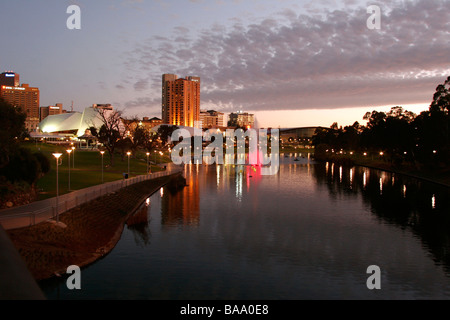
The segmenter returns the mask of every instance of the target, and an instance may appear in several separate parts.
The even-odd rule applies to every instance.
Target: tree
[[[103,144],[109,155],[110,159],[110,165],[114,167],[114,153],[121,139],[123,139],[124,130],[121,116],[122,112],[117,110],[117,111],[110,110],[101,108],[98,108],[97,111],[102,124],[99,129],[93,126],[90,129],[93,136],[97,137],[99,142]]]
[[[450,90],[449,92],[450,84],[450,76],[448,76],[448,77],[444,82],[444,83],[437,86],[435,94],[433,96],[433,100],[430,106],[430,111],[433,112],[440,111],[444,112],[448,114],[450,110]]]
[[[6,167],[10,161],[10,156],[17,151],[18,147],[18,140],[26,134],[25,123],[26,115],[18,108],[16,108],[0,98],[0,164],[0,168]]]
[[[340,134],[338,138],[341,142],[341,148],[348,150],[355,150],[359,149],[360,145],[360,135],[362,131],[362,127],[358,122],[354,122],[353,125],[344,127],[343,131]]]
[[[26,181],[29,185],[33,185],[41,176],[41,168],[40,163],[37,158],[33,155],[29,149],[23,148],[18,148],[11,156],[11,160],[8,165],[3,168],[0,173],[9,181],[12,182]]]
[[[417,152],[419,157],[422,162],[432,164],[436,164],[439,162],[445,163],[450,158],[450,94],[450,75],[444,82],[443,84],[438,85],[434,94],[428,111],[422,112],[417,118],[414,123],[416,136]]]
[[[160,139],[163,146],[167,144],[169,139],[174,131],[178,129],[178,127],[176,126],[162,125],[158,128],[157,132],[159,139]]]
[[[364,129],[361,138],[362,144],[365,148],[373,150],[377,152],[384,151],[386,155],[392,161],[400,162],[404,157],[404,152],[414,154],[413,147],[415,143],[414,138],[414,129],[413,122],[416,117],[414,113],[406,110],[399,106],[390,108],[392,109],[387,113],[375,111],[365,113],[364,120],[368,120],[367,126]]]

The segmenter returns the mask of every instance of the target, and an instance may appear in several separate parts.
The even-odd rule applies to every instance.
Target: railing
[[[12,229],[34,225],[43,221],[56,217],[57,213],[61,214],[67,211],[104,195],[109,194],[128,186],[141,182],[174,174],[182,170],[177,168],[176,169],[168,170],[116,181],[111,182],[75,191],[53,198],[31,203],[23,206],[0,211],[0,223],[5,230]]]

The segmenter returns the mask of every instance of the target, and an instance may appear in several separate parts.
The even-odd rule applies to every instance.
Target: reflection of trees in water
[[[128,230],[132,231],[136,245],[143,247],[147,246],[149,244],[151,235],[150,233],[148,213],[149,204],[145,203],[126,221]]]
[[[332,198],[345,197],[356,197],[360,194],[365,204],[370,207],[372,213],[382,222],[396,225],[403,229],[411,230],[422,242],[424,246],[431,254],[436,264],[443,264],[446,272],[450,274],[450,188],[426,182],[421,180],[383,171],[361,167],[342,167],[328,163],[320,163],[315,166],[314,175],[319,185],[326,186]]]

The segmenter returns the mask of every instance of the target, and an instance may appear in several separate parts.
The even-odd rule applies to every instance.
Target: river
[[[126,225],[120,241],[110,254],[81,271],[81,290],[67,290],[65,278],[49,280],[39,283],[48,299],[214,299],[291,300],[310,299],[450,299],[450,200],[448,188],[396,174],[360,167],[347,168],[327,163],[316,164],[305,154],[281,156],[281,166],[277,175],[262,176],[258,167],[222,165],[186,165],[184,171],[188,186],[180,191],[165,187],[148,198],[139,211],[134,222]],[[367,272],[368,266],[379,266],[379,289],[368,289],[367,281],[371,274]]]

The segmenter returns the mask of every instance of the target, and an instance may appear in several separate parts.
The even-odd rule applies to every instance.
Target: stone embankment
[[[134,184],[118,191],[101,197],[68,211],[60,216],[60,221],[67,226],[62,227],[53,223],[45,222],[29,227],[9,230],[8,234],[17,249],[26,262],[28,268],[36,280],[42,280],[65,273],[69,265],[85,266],[97,260],[112,250],[120,238],[126,221],[139,207],[145,199],[165,185],[174,183],[178,186],[185,179],[179,174],[157,178]]]

